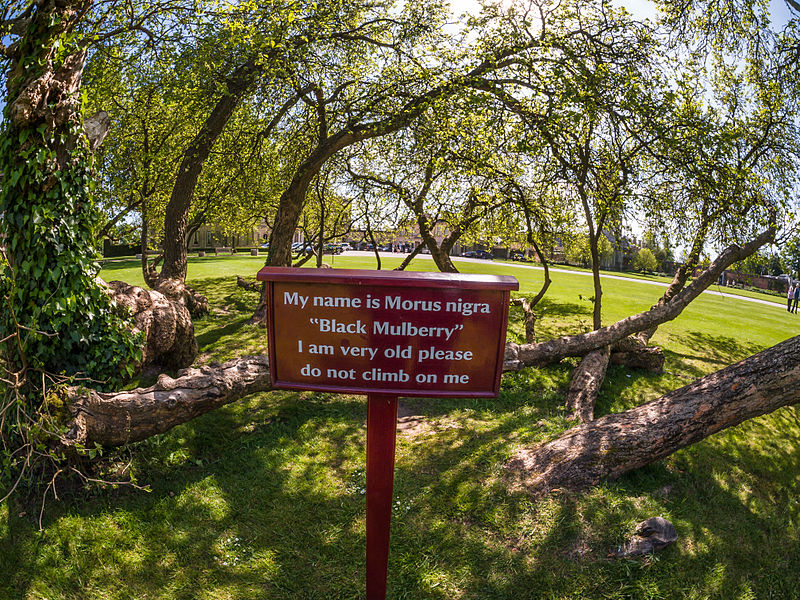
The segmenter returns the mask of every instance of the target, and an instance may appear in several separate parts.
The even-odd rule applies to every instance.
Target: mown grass
[[[552,439],[569,426],[562,404],[570,363],[505,375],[499,399],[404,400],[405,429],[398,438],[389,580],[389,599],[776,598],[800,598],[800,414],[792,407],[729,429],[655,464],[583,494],[556,493],[538,502],[506,486],[501,465],[520,447]],[[38,532],[39,504],[18,499],[0,506],[0,599],[364,599],[365,400],[357,396],[278,392],[252,396],[135,446],[131,455],[134,472],[152,491],[60,488],[60,502],[48,501]],[[598,405],[598,413],[621,411],[795,334],[800,320],[781,308],[704,295],[655,336],[667,353],[666,373],[655,376],[612,366]],[[246,324],[256,296],[235,286],[234,274],[254,275],[264,258],[193,259],[188,282],[210,297],[213,313],[195,324],[203,362],[265,351],[264,332]],[[537,327],[541,339],[589,327],[591,280],[582,274],[556,274]],[[658,514],[673,521],[681,538],[659,555],[637,560],[616,560],[608,557],[639,521]],[[606,281],[603,318],[608,322],[650,306],[661,292],[658,287],[637,282]],[[523,294],[537,290],[542,273],[509,265],[462,263],[462,268],[517,275]],[[103,278],[136,282],[137,268],[132,261],[105,268]],[[336,266],[370,267],[370,260],[338,256]],[[509,336],[521,340],[520,314],[514,309]],[[432,268],[430,261],[417,261],[415,269]]]

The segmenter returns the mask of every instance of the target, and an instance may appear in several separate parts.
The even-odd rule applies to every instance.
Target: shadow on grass
[[[696,349],[695,353],[690,350],[684,352],[664,350],[669,370],[678,372],[696,378],[701,377],[751,356],[765,349],[762,345],[742,342],[731,337],[722,335],[715,335],[694,331],[681,335],[674,336],[675,341],[689,349]]]
[[[558,434],[559,392],[528,387],[559,379],[559,373],[508,383],[493,408],[487,400],[417,400],[416,408],[435,425],[429,434],[399,439],[389,576],[389,599],[426,599],[651,598],[710,597],[797,598],[800,563],[797,542],[800,433],[794,412],[785,412],[730,430],[654,465],[583,494],[555,494],[537,501],[507,488],[501,467],[516,445],[540,443]],[[138,447],[144,480],[153,484],[152,494],[110,492],[48,509],[42,535],[25,519],[12,520],[1,542],[14,557],[7,597],[87,598],[364,598],[364,399],[314,394],[273,393],[254,397],[202,417]],[[675,522],[682,541],[652,560],[610,561],[605,556],[627,537],[636,522],[660,514]]]
[[[502,466],[517,447],[541,443],[558,435],[567,425],[562,404],[571,366],[557,365],[505,375],[499,399],[412,400],[411,405],[431,426],[427,433],[398,439],[388,598],[412,600],[462,598],[472,599],[745,597],[800,598],[800,507],[796,499],[800,496],[800,430],[795,409],[786,409],[721,433],[674,456],[583,494],[557,493],[537,501],[507,487]],[[364,469],[366,404],[362,398],[281,392],[254,396],[204,416],[136,447],[140,481],[153,485],[152,493],[109,491],[48,506],[44,532],[38,533],[29,518],[16,518],[14,509],[0,535],[1,598],[193,599],[197,598],[364,599]],[[225,278],[196,287],[211,296],[213,307],[231,306],[230,312],[198,321],[199,338],[205,353],[223,339],[214,329],[237,334],[225,344],[246,345],[243,324],[253,297]],[[645,518],[659,514],[671,519],[679,530],[680,544],[649,560],[618,561],[605,558]],[[732,362],[755,351],[747,344],[694,332],[682,339],[685,346],[715,350],[707,357],[674,354],[690,363]],[[670,388],[670,376],[633,375],[612,367],[609,380],[622,387]],[[559,303],[547,315],[588,314],[590,307]]]
[[[231,336],[239,332],[247,322],[243,317],[236,321],[228,322],[222,326],[206,327],[204,332],[195,336],[199,347],[205,348],[214,344],[224,337]]]
[[[762,345],[746,343],[729,336],[708,334],[702,332],[692,331],[678,337],[679,341],[686,346],[700,349],[708,356],[705,360],[727,365],[737,362],[765,349]]]

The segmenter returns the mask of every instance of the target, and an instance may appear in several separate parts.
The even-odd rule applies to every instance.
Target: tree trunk
[[[322,266],[325,241],[324,236],[324,228],[326,215],[325,214],[325,204],[320,195],[320,226],[317,245],[318,247],[316,258],[316,268],[321,268]]]
[[[411,262],[421,251],[425,247],[425,243],[422,242],[416,246],[413,251],[406,256],[399,266],[393,270],[401,271],[405,270]]]
[[[665,361],[665,356],[660,347],[646,346],[634,350],[618,351],[612,349],[610,364],[623,365],[627,367],[645,370],[655,373],[662,373]]]
[[[177,302],[185,307],[189,312],[192,318],[199,318],[208,314],[210,310],[208,299],[191,288],[185,285],[183,281],[175,279],[166,279],[162,278],[158,280],[156,290],[172,301]]]
[[[585,355],[577,368],[573,371],[566,400],[566,406],[573,418],[577,418],[582,423],[588,423],[594,419],[594,409],[597,397],[605,377],[610,357],[610,346],[604,346]]]
[[[248,62],[237,69],[228,82],[223,96],[219,99],[200,130],[185,150],[165,214],[164,261],[160,276],[161,279],[173,279],[184,282],[187,270],[187,251],[186,242],[189,210],[197,183],[205,161],[208,157],[215,142],[224,129],[242,98],[255,80],[256,64]]]
[[[160,292],[141,288],[119,281],[113,281],[107,284],[117,305],[127,307],[132,314],[134,326],[145,335],[141,366],[153,364],[170,369],[178,369],[190,366],[198,354],[198,347],[194,334],[194,329],[189,310],[183,303],[170,299]]]
[[[593,329],[597,330],[602,327],[601,313],[602,307],[602,286],[600,278],[600,267],[599,260],[598,241],[601,233],[599,227],[596,236],[590,232],[590,248],[592,263],[592,269],[594,296],[593,307]]]
[[[366,234],[370,240],[370,242],[372,245],[376,260],[376,270],[381,270],[382,266],[382,263],[379,251],[379,248],[370,224],[369,220],[368,218],[367,225]]]
[[[432,243],[428,244],[432,257],[437,267],[441,272],[458,273],[458,270],[447,252],[442,250],[439,246],[436,245],[435,241],[431,236]]]
[[[534,306],[530,299],[523,297],[521,298],[516,298],[511,301],[512,305],[521,307],[525,316],[525,336],[527,344],[535,344],[536,340],[535,331],[536,315],[533,309]]]
[[[567,431],[559,438],[537,448],[521,450],[508,465],[511,476],[536,496],[557,488],[584,489],[607,479],[615,479],[628,472],[651,463],[720,431],[750,419],[800,401],[800,336],[798,336],[638,407],[621,413],[609,415]]]
[[[143,440],[154,435],[166,432],[175,426],[253,393],[267,391],[270,387],[267,357],[263,356],[249,356],[224,363],[179,371],[177,380],[162,374],[154,386],[113,393],[102,393],[82,388],[69,388],[67,393],[71,416],[67,432],[60,440],[62,446],[69,448],[79,445],[92,448],[95,443],[108,447],[116,447]]]
[[[121,320],[111,318],[113,310],[109,298],[95,277],[97,271],[96,232],[101,216],[89,185],[93,179],[91,155],[106,134],[107,116],[100,114],[83,125],[80,89],[87,51],[80,32],[86,15],[91,8],[92,0],[39,0],[35,2],[6,2],[2,10],[4,18],[14,14],[20,19],[12,30],[3,27],[2,45],[3,124],[0,128],[0,215],[0,237],[9,266],[0,277],[0,297],[5,298],[0,313],[0,340],[17,342],[13,346],[0,342],[0,354],[19,382],[25,380],[28,366],[55,373],[78,374],[100,380],[120,378],[121,364],[132,359],[136,349]],[[0,417],[0,436],[4,436],[8,422]],[[36,403],[40,399],[32,393],[25,401]]]
[[[291,266],[295,268],[301,267],[311,259],[317,255],[313,252],[304,252],[297,261],[294,262]]]
[[[743,246],[733,245],[725,249],[693,282],[674,297],[669,303],[655,307],[647,311],[623,319],[609,326],[579,335],[566,336],[538,344],[522,344],[506,343],[504,370],[517,370],[526,366],[547,364],[558,361],[567,356],[583,356],[591,351],[616,342],[628,336],[673,319],[679,315],[685,307],[717,279],[721,272],[733,263],[746,257],[774,238],[774,229],[770,228],[761,233],[754,239]]]

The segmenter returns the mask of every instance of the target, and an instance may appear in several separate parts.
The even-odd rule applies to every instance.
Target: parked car
[[[485,259],[493,259],[493,257],[491,253],[485,250],[480,250],[476,251],[476,258]]]
[[[344,242],[345,243],[341,243],[340,246],[341,251],[347,251],[352,250],[352,246],[348,243]]]
[[[523,253],[519,251],[511,251],[511,252],[509,256],[510,260],[515,261],[519,261],[523,262],[527,260],[526,259]]]
[[[471,258],[477,258],[477,252],[475,251],[469,250],[471,251],[466,251],[462,253],[462,257]]]
[[[323,251],[326,254],[340,254],[342,251],[341,244],[329,243],[324,246]]]

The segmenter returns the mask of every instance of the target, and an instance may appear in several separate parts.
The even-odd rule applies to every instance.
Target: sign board
[[[265,267],[258,274],[258,279],[268,284],[270,372],[274,388],[350,393],[438,397],[491,397],[497,395],[503,363],[510,290],[518,289],[516,278],[505,276],[412,272],[285,268]]]
[[[455,397],[492,397],[498,394],[503,363],[510,291],[519,288],[514,277],[433,273],[264,267],[258,274],[258,279],[267,282],[269,355],[272,388],[367,394],[366,579],[366,600],[385,600],[389,549],[398,396]]]

